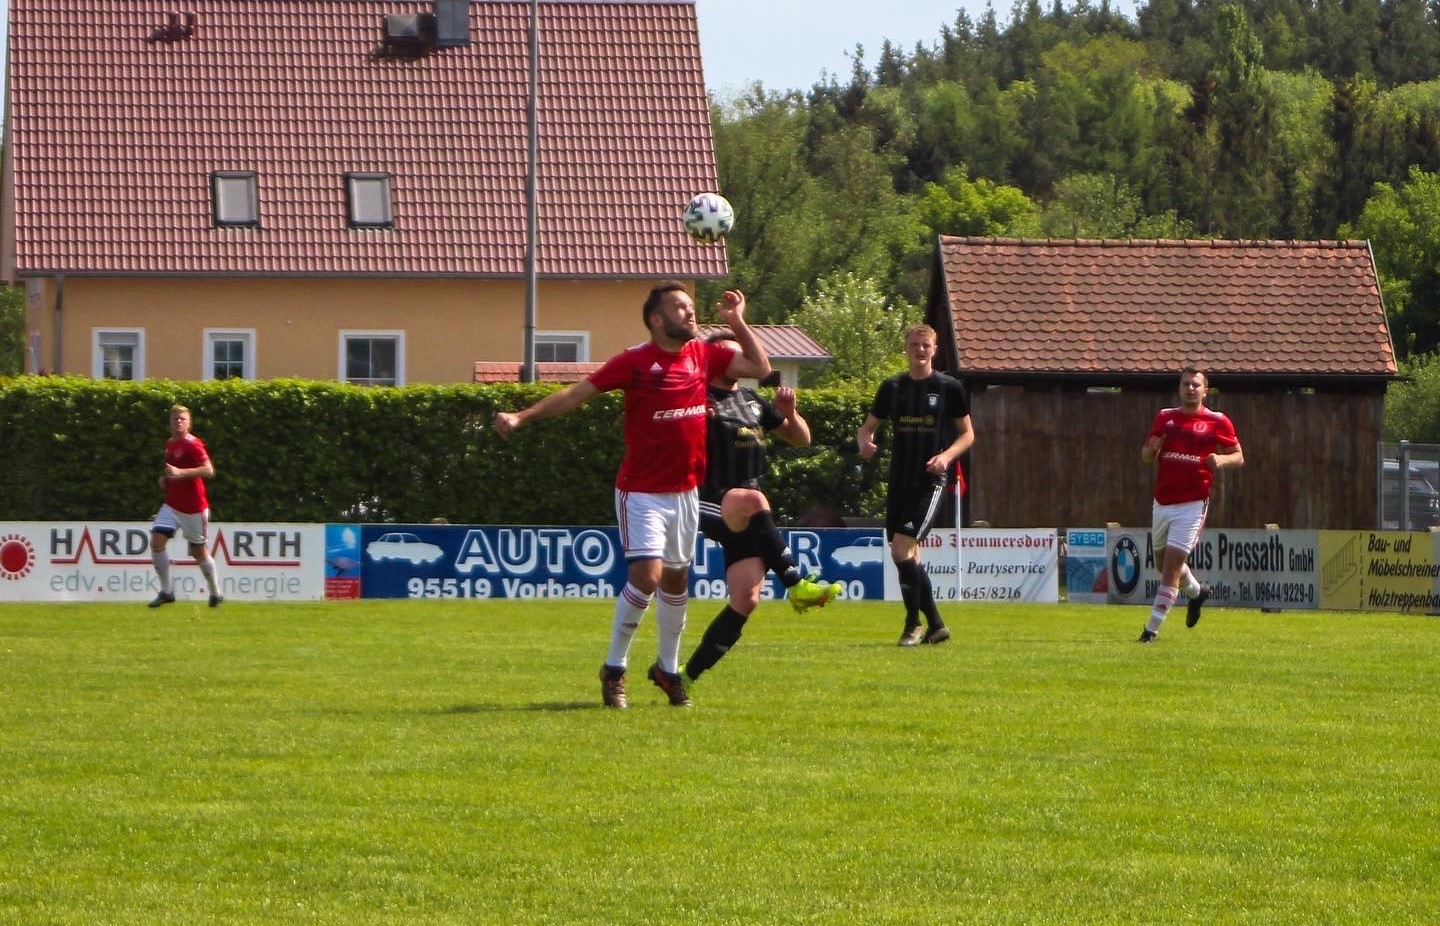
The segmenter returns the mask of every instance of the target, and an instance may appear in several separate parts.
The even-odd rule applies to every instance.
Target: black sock
[[[700,643],[690,657],[685,666],[685,674],[692,680],[697,679],[701,673],[714,666],[741,637],[743,626],[749,618],[727,605],[712,621],[706,630]]]
[[[747,532],[765,565],[779,577],[782,583],[788,588],[798,583],[801,578],[797,566],[789,549],[774,523],[771,511],[759,511],[752,515],[748,523]]]
[[[905,627],[906,628],[919,625],[918,610],[918,595],[920,579],[920,571],[917,563],[912,559],[895,563],[899,577],[899,582],[902,599],[906,609]]]
[[[916,592],[916,602],[919,609],[924,613],[927,626],[932,630],[939,629],[945,625],[940,617],[933,593],[933,586],[926,571],[916,563],[916,567],[919,575],[919,583]]]

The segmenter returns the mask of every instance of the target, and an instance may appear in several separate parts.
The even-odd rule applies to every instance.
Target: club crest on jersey
[[[1198,434],[1204,434],[1209,430],[1210,426],[1209,422],[1197,420],[1192,425],[1193,431]]]
[[[760,403],[755,401],[749,402],[749,411],[752,416],[758,419],[762,411]]]
[[[930,409],[935,409],[938,405],[938,395],[933,393],[927,394],[927,404]]]

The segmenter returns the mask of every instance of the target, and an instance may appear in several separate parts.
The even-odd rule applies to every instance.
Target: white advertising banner
[[[1319,607],[1318,536],[1314,530],[1216,529],[1206,528],[1187,562],[1201,581],[1213,588],[1208,605],[1283,610],[1315,609]],[[1150,605],[1153,601],[1160,579],[1152,537],[1147,529],[1113,528],[1107,532],[1110,552],[1109,599],[1111,603]]]
[[[150,601],[159,591],[159,581],[151,563],[149,522],[0,522],[0,601]],[[233,600],[320,600],[325,596],[325,526],[320,524],[210,524],[210,551],[216,562],[221,594]],[[181,536],[170,540],[171,575],[177,601],[204,601],[209,597],[206,582]]]
[[[1059,602],[1058,533],[1052,528],[1006,529],[985,528],[960,530],[962,542],[957,546],[955,529],[934,530],[922,544],[922,562],[930,577],[936,601],[965,601],[1055,603]],[[886,600],[900,600],[898,573],[886,555],[885,596]],[[956,575],[962,577],[957,589]]]

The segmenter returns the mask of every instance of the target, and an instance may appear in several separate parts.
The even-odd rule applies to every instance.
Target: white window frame
[[[92,328],[92,378],[98,380],[105,379],[105,366],[102,348],[108,344],[129,344],[134,347],[133,374],[131,381],[137,382],[145,380],[145,328]]]
[[[242,366],[241,379],[252,381],[256,379],[256,329],[232,329],[204,328],[202,335],[202,377],[204,381],[215,381],[215,373],[213,348],[216,341],[243,341],[245,346]]]
[[[575,345],[577,358],[574,362],[589,362],[590,356],[590,335],[588,331],[574,331],[548,330],[536,332],[534,337],[535,345],[537,349],[537,362],[555,362],[538,360],[538,348],[543,344],[551,345],[570,344]]]
[[[404,330],[368,330],[350,329],[339,331],[338,348],[337,377],[340,382],[352,382],[347,374],[347,343],[352,338],[379,339],[386,338],[393,339],[396,343],[396,355],[395,386],[406,385],[406,343]]]

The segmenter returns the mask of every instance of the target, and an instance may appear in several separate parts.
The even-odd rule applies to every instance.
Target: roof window
[[[257,174],[253,171],[214,171],[211,176],[212,211],[214,223],[217,227],[259,227]]]
[[[350,172],[345,175],[345,183],[349,225],[356,228],[393,228],[391,177],[388,173],[366,172]]]

